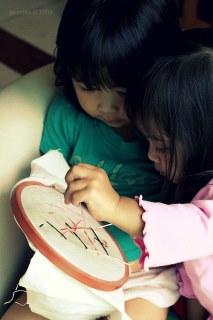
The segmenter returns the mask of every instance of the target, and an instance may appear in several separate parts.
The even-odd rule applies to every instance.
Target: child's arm
[[[185,204],[174,204],[168,205],[161,203],[151,202],[139,199],[139,207],[137,201],[133,199],[119,196],[117,192],[113,189],[107,175],[104,170],[87,164],[79,164],[70,169],[66,177],[68,186],[65,195],[65,203],[70,202],[77,206],[82,202],[86,203],[89,211],[94,218],[99,221],[107,221],[113,224],[132,235],[139,236],[135,240],[143,249],[144,245],[151,254],[145,260],[147,267],[154,267],[178,263],[184,261],[198,259],[204,256],[213,255],[213,203],[212,199],[213,195],[213,185],[209,184],[200,191],[191,203]],[[145,258],[142,255],[141,260]]]
[[[68,186],[65,193],[65,204],[71,203],[77,207],[81,202],[85,202],[91,215],[98,221],[106,221],[118,227],[131,235],[140,236],[142,232],[143,224],[141,216],[143,209],[139,207],[138,202],[133,199],[125,197],[120,197],[117,192],[113,189],[106,173],[103,169],[86,164],[78,164],[69,170],[66,176],[66,181]]]

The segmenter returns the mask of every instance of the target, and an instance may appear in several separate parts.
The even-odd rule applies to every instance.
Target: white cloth
[[[70,167],[60,152],[56,150],[51,150],[42,156],[36,159],[31,162],[31,171],[30,176],[20,181],[13,187],[12,192],[15,187],[22,182],[27,181],[36,181],[44,184],[45,185],[52,186],[54,185],[56,189],[63,193],[65,190],[67,185],[65,181],[65,176]]]
[[[27,301],[32,311],[45,317],[52,320],[68,320],[72,319],[79,320],[91,320],[104,315],[111,315],[110,319],[123,320],[129,320],[129,317],[125,314],[124,307],[124,300],[123,293],[121,289],[115,291],[109,292],[100,291],[86,286],[67,275],[60,270],[47,259],[37,251],[36,251],[25,274],[19,281],[19,285],[26,288],[27,292]]]
[[[149,270],[149,272],[140,270],[139,272],[132,273],[128,281],[124,284],[123,288],[124,296],[124,300],[127,301],[136,298],[141,298],[147,300],[152,303],[159,307],[164,308],[174,305],[180,296],[177,283],[176,272],[175,267],[163,268],[154,268]]]

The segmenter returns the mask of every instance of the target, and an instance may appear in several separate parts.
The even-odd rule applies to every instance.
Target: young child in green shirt
[[[134,131],[125,113],[125,96],[127,88],[133,81],[138,70],[145,72],[156,57],[162,54],[178,50],[182,45],[182,33],[179,26],[177,14],[173,1],[150,1],[148,5],[145,1],[119,1],[115,3],[111,1],[98,2],[69,0],[66,5],[58,31],[55,67],[56,79],[56,84],[64,89],[56,97],[51,106],[46,119],[40,149],[43,154],[52,149],[59,149],[71,166],[80,162],[88,163],[103,168],[107,173],[113,186],[120,195],[133,196],[142,189],[145,199],[153,201],[158,201],[161,184],[161,178],[155,171],[147,156],[147,142],[138,140]],[[140,252],[128,235],[117,228],[109,227],[110,231],[119,242],[129,262],[139,258]]]
[[[52,149],[59,149],[71,166],[83,162],[103,168],[107,173],[114,188],[120,195],[132,197],[142,191],[145,199],[152,201],[158,201],[161,184],[161,180],[147,156],[147,141],[139,141],[125,113],[125,95],[128,87],[135,77],[137,70],[145,72],[154,59],[161,54],[169,52],[168,43],[174,51],[181,46],[182,34],[178,26],[173,5],[167,1],[150,1],[148,5],[143,1],[120,1],[116,2],[106,1],[97,3],[81,1],[68,1],[59,28],[57,40],[57,51],[55,64],[56,84],[61,85],[65,91],[57,95],[51,106],[45,124],[40,149],[43,154]],[[166,308],[177,300],[176,286],[168,301],[158,302],[162,299],[148,298],[152,294],[141,293],[138,313],[149,319],[166,319]],[[128,261],[134,263],[140,257],[140,250],[135,244],[129,234],[114,226],[107,228],[120,245]],[[153,304],[153,309],[161,309],[158,316],[142,314],[145,299]],[[128,310],[132,309],[130,305],[139,293],[135,293],[128,297]],[[159,272],[168,276],[167,269],[156,273],[156,278],[159,278]],[[157,283],[156,286],[162,285],[162,295],[166,295],[164,285]],[[150,285],[150,290],[155,292],[156,288]],[[127,311],[132,316],[131,311]]]

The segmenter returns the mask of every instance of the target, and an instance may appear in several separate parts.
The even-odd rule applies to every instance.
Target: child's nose
[[[103,112],[106,113],[115,112],[119,111],[119,106],[117,105],[105,102],[106,103],[102,103],[98,104],[98,110]]]
[[[98,107],[99,110],[106,113],[107,112],[118,112],[120,109],[121,102],[117,94],[112,91],[113,92],[109,92],[107,91],[103,93],[102,92],[101,99],[99,102]]]

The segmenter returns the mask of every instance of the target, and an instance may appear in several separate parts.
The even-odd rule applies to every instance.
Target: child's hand
[[[71,203],[76,206],[79,206],[81,202],[85,202],[90,213],[96,220],[101,221],[106,221],[110,222],[113,217],[115,211],[120,198],[117,192],[113,188],[105,171],[103,169],[87,164],[81,163],[74,166],[70,169],[66,175],[65,179],[67,183],[67,188],[65,192],[65,203],[67,204]]]
[[[79,206],[81,202],[85,202],[90,213],[97,221],[106,221],[113,224],[119,228],[132,235],[140,236],[144,225],[141,216],[143,212],[143,209],[139,207],[138,202],[134,199],[119,196],[112,186],[106,173],[103,169],[87,164],[81,163],[80,164],[73,166],[66,175],[65,179],[68,185],[65,194],[65,203],[67,204],[71,203],[76,206]]]

